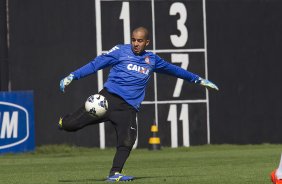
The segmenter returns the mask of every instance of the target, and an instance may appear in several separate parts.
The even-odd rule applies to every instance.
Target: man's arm
[[[79,79],[95,73],[99,70],[105,68],[114,64],[118,62],[119,54],[119,46],[115,46],[107,53],[99,56],[94,59],[87,64],[78,69],[73,72],[70,73],[67,77],[63,78],[60,82],[60,89],[63,93],[65,91],[65,87],[69,85],[74,79],[78,80]]]
[[[210,81],[206,79],[204,79],[193,73],[183,69],[183,68],[180,67],[172,64],[157,56],[156,55],[156,60],[155,71],[159,73],[163,73],[171,75],[185,80],[190,82],[199,84],[203,86],[217,90],[219,90],[217,86]]]

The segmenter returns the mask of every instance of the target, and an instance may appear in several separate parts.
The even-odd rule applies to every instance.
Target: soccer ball
[[[88,97],[88,98],[85,103],[85,109],[90,115],[94,117],[99,117],[97,118],[104,116],[108,108],[108,103],[105,97],[99,94],[95,94]]]

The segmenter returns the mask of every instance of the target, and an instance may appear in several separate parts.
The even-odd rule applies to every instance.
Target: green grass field
[[[145,149],[138,149],[133,151],[124,169],[126,174],[135,176],[137,178],[130,183],[155,184],[207,184],[270,184],[269,174],[274,168],[278,166],[282,149],[282,145],[273,145],[265,144],[263,145],[246,145],[242,146],[236,145],[218,145],[196,146],[188,148],[177,148],[179,149],[164,148],[160,151],[149,151]],[[68,146],[44,146],[36,149],[35,153],[15,154],[9,154],[0,156],[0,184],[79,184],[106,183],[104,180],[108,173],[114,153],[114,149],[105,149],[105,150],[85,148],[80,148]]]

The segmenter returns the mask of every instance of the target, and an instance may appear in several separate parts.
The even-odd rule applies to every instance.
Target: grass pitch
[[[246,145],[242,146],[236,145],[216,145],[196,146],[188,148],[179,148],[175,149],[169,148],[164,148],[160,151],[149,151],[145,149],[138,149],[133,151],[124,168],[127,175],[132,175],[137,178],[129,183],[156,184],[254,184],[271,184],[269,177],[269,173],[278,166],[280,160],[282,145],[273,145],[266,144],[262,145]],[[108,183],[104,181],[111,166],[112,160],[115,150],[111,149],[100,150],[100,149],[81,148],[68,146],[44,146],[36,149],[34,153],[0,155],[0,184],[85,184]]]

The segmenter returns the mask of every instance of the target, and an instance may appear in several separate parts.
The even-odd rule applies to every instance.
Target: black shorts
[[[84,108],[84,104],[72,114],[69,114],[63,117],[62,128],[67,131],[76,131],[89,125],[97,124],[103,122],[110,122],[114,127],[116,131],[117,135],[117,146],[123,146],[132,147],[136,139],[137,131],[136,116],[137,112],[134,107],[130,105],[117,95],[110,93],[105,89],[98,92],[107,99],[108,103],[108,109],[106,113],[103,117],[99,118],[94,117],[89,115]]]

